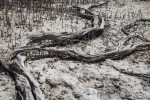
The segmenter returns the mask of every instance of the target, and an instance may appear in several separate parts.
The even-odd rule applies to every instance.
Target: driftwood
[[[102,61],[106,59],[121,59],[131,54],[136,51],[150,49],[150,41],[142,37],[138,36],[129,36],[121,41],[116,49],[116,50],[101,54],[97,55],[86,55],[78,52],[74,50],[64,49],[58,49],[53,46],[56,46],[65,45],[70,43],[70,41],[74,41],[71,43],[75,43],[80,41],[84,39],[84,37],[89,37],[93,35],[99,34],[103,34],[102,33],[105,27],[105,23],[104,18],[100,18],[96,15],[91,12],[90,9],[102,5],[91,6],[89,9],[86,9],[74,6],[73,8],[77,10],[77,16],[78,16],[85,19],[91,20],[93,27],[74,32],[66,32],[56,33],[52,32],[50,33],[38,34],[29,36],[23,40],[20,46],[20,47],[8,54],[8,58],[0,61],[0,64],[8,71],[14,76],[16,83],[17,90],[22,98],[25,100],[45,100],[44,96],[41,91],[39,83],[37,81],[27,69],[25,65],[25,60],[29,59],[26,55],[26,53],[33,50],[44,51],[48,52],[48,56],[50,57],[55,56],[64,59],[71,58],[72,60],[76,60],[85,62],[90,63],[94,63]],[[38,46],[40,47],[34,47],[28,46],[32,43],[36,43],[43,40],[49,40],[54,41],[50,45],[54,47],[44,47]],[[126,46],[123,45],[133,38],[138,38],[144,42],[139,42],[130,44]]]

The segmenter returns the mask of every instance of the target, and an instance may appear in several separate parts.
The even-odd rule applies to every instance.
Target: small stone
[[[95,88],[100,88],[104,87],[104,84],[102,83],[96,83],[95,86]]]
[[[62,90],[61,93],[61,95],[64,95],[68,93],[66,90]]]
[[[76,69],[76,66],[69,66],[69,70],[73,70]]]
[[[75,98],[80,98],[82,95],[74,92],[73,94]]]
[[[44,66],[43,71],[47,69],[45,68]]]
[[[40,79],[39,82],[41,84],[43,84],[45,81],[46,80]]]
[[[1,85],[3,86],[7,84],[5,83],[4,81]]]

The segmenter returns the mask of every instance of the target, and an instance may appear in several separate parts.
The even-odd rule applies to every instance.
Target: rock
[[[7,85],[7,84],[8,83],[4,82],[0,85],[4,86]]]
[[[76,98],[80,98],[82,95],[78,93],[74,92],[73,93],[74,97]]]
[[[69,70],[73,71],[73,70],[77,69],[77,67],[73,65],[70,65],[69,68]]]
[[[68,93],[66,90],[62,90],[61,93],[61,95],[64,95]]]
[[[42,70],[45,71],[46,69],[44,66]]]
[[[96,83],[95,86],[96,90],[98,88],[100,88],[104,87],[104,85],[101,81],[100,83]]]
[[[40,77],[39,80],[40,85],[41,84],[45,83],[45,78],[44,77]]]

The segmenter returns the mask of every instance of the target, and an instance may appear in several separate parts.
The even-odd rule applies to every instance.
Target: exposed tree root
[[[138,24],[138,22],[146,22],[146,21],[150,22],[150,19],[146,18],[142,18],[142,19],[137,20],[134,22],[128,25],[124,26],[121,30],[125,35],[130,35],[128,31],[130,31],[128,30],[134,26],[137,26]]]
[[[14,77],[16,82],[16,86],[18,90],[24,99],[25,100],[44,100],[44,97],[41,91],[39,86],[40,86],[36,79],[34,79],[34,78],[24,65],[24,64],[21,60],[20,62],[20,58],[21,58],[22,61],[23,59],[23,58],[19,57],[15,57],[17,58],[13,60],[8,62],[9,63],[4,63],[7,61],[2,61],[1,59],[0,63],[6,70],[13,74]]]
[[[146,74],[136,73],[130,72],[120,69],[119,69],[116,67],[112,65],[111,65],[113,68],[121,73],[132,76],[134,76],[147,79],[150,80],[150,74]]]
[[[58,33],[54,32],[49,33],[37,34],[29,36],[23,40],[22,44],[21,42],[21,47],[24,47],[31,43],[43,41],[41,40],[49,40],[53,41],[53,45],[50,46],[59,45],[65,45],[71,43],[77,42],[83,39],[85,39],[85,37],[91,37],[93,35],[97,34],[101,34],[103,31],[105,23],[104,18],[100,18],[96,15],[92,14],[90,11],[83,8],[78,7],[74,6],[73,6],[77,11],[77,16],[81,17],[82,18],[87,19],[92,21],[93,27],[91,28],[84,29],[79,31],[71,32],[62,32]],[[69,40],[73,40],[72,42]]]
[[[87,55],[79,53],[76,50],[59,49],[53,47],[47,48],[35,47],[27,46],[32,43],[36,43],[43,40],[50,40],[54,42],[50,45],[52,46],[56,46],[55,45],[59,46],[63,44],[64,45],[65,43],[65,45],[70,43],[71,40],[73,44],[75,40],[76,41],[79,41],[83,39],[84,39],[84,37],[93,35],[97,34],[101,34],[104,28],[105,23],[104,18],[100,18],[96,15],[95,15],[87,9],[82,8],[73,6],[75,7],[72,7],[77,10],[77,16],[81,17],[82,18],[87,19],[92,21],[93,27],[91,28],[84,29],[80,31],[73,32],[69,32],[53,33],[55,32],[40,34],[32,35],[25,38],[21,44],[20,48],[17,49],[10,54],[7,59],[3,60],[0,61],[0,64],[8,71],[13,74],[14,77],[16,82],[16,86],[17,88],[24,100],[45,100],[41,90],[40,91],[40,86],[38,82],[37,81],[27,69],[25,66],[25,60],[29,58],[28,57],[26,58],[26,56],[27,52],[35,50],[40,51],[46,51],[48,56],[50,57],[54,56],[65,59],[70,58],[72,59],[90,63],[94,63],[102,61],[108,59],[120,59],[125,57],[133,53],[133,52],[145,49],[150,49],[150,44],[149,40],[139,36],[129,36],[121,41],[116,49],[116,50],[109,52],[97,55]],[[134,38],[134,37],[138,38],[144,41],[145,42],[139,42],[130,44],[126,46],[123,45],[132,38]],[[102,6],[100,5],[94,5],[89,8],[90,9],[91,9],[98,6]],[[128,25],[130,26],[123,28],[126,30],[134,25],[133,23],[133,25]],[[131,74],[133,73],[121,72],[127,74]],[[138,74],[133,74],[136,76],[141,76]]]
[[[88,6],[88,10],[92,10],[90,9],[98,7],[100,6],[107,5],[109,1],[110,0],[106,0],[106,2],[98,4],[92,5],[89,7]]]
[[[74,41],[78,41],[82,39],[84,39],[84,37],[96,34],[101,34],[104,28],[105,23],[103,18],[100,18],[96,15],[95,15],[88,10],[83,8],[77,7],[72,7],[77,10],[77,15],[82,18],[87,19],[92,21],[93,26],[92,28],[84,29],[80,31],[73,32],[69,32],[53,33],[55,32],[41,34],[33,35],[30,36],[23,40],[20,47],[22,50],[20,50],[16,51],[10,55],[8,53],[8,58],[4,59],[6,60],[1,60],[0,63],[2,66],[14,76],[16,82],[16,86],[19,92],[21,97],[23,97],[24,100],[45,100],[45,99],[39,86],[40,86],[38,82],[37,81],[27,69],[24,64],[26,59],[26,57],[21,55],[21,53],[23,49],[23,53],[24,51],[23,47],[24,48],[28,45],[32,43],[36,43],[43,40],[51,40],[53,41],[53,45],[52,46],[56,45],[69,44],[70,42],[70,40],[74,40],[73,42],[74,44]],[[45,50],[45,49],[46,48],[42,49]],[[43,48],[38,48],[41,49]],[[8,59],[11,58],[13,59]],[[15,54],[17,55],[14,55]]]
[[[118,60],[116,59],[121,59],[137,51],[140,51],[144,49],[144,50],[146,49],[150,49],[150,42],[141,42],[133,43],[124,47],[123,46],[124,44],[132,38],[136,37],[138,38],[140,37],[136,36],[130,36],[126,38],[121,41],[116,49],[116,50],[101,54],[97,55],[86,55],[82,53],[80,53],[77,51],[69,49],[70,50],[66,49],[49,48],[32,47],[28,48],[22,48],[17,50],[13,52],[12,57],[15,57],[20,53],[22,52],[26,52],[27,54],[27,52],[35,50],[40,51],[46,51],[48,56],[50,57],[55,56],[61,58],[67,58],[81,61],[90,63],[94,63],[106,60],[107,59],[113,59]],[[142,39],[142,40],[149,41],[143,38]],[[141,40],[141,36],[140,38]],[[14,58],[10,58],[12,59]]]

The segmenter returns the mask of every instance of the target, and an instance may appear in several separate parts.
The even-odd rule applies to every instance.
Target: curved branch
[[[78,13],[82,15],[83,14],[94,16],[94,15],[90,10],[76,6],[73,6],[73,8],[76,8]]]
[[[43,51],[44,51],[48,52],[48,56],[53,57],[51,56],[55,56],[63,59],[63,58],[67,59],[65,58],[77,60],[90,63],[94,63],[106,60],[107,59],[114,59],[116,60],[121,59],[135,52],[136,51],[143,50],[145,48],[150,49],[150,42],[137,42],[139,43],[135,43],[131,44],[120,50],[121,49],[117,50],[117,49],[113,51],[97,55],[86,55],[82,53],[80,53],[77,51],[69,49],[68,51],[68,49],[64,49],[50,48],[43,48],[37,47],[29,48],[25,48],[19,49],[12,54],[14,58],[17,54],[18,54],[22,52],[26,52],[34,50]]]
[[[57,45],[65,45],[67,44],[76,42],[83,39],[87,36],[92,36],[92,35],[97,33],[100,34],[101,34],[104,28],[105,23],[104,18],[99,18],[98,16],[91,14],[90,13],[88,10],[78,7],[73,6],[75,7],[73,8],[76,8],[78,12],[78,16],[84,18],[86,18],[82,16],[90,17],[88,18],[93,21],[92,22],[92,23],[94,27],[81,30],[73,32],[62,32],[58,33],[54,32],[49,33],[37,34],[29,36],[22,41],[21,46],[22,47],[24,47],[31,43],[37,42],[38,41],[47,40],[51,40],[55,43],[50,45],[52,46]],[[81,10],[85,10],[85,12],[81,12]],[[73,40],[71,43],[70,40]]]
[[[10,72],[13,74],[16,80],[16,84],[18,89],[25,100],[43,100],[45,99],[43,95],[38,82],[37,81],[31,74],[27,69],[24,64],[25,60],[30,58],[26,57],[28,58],[22,56],[21,53],[23,53],[28,54],[26,53],[33,50],[42,51],[46,51],[48,56],[51,57],[55,56],[64,59],[70,59],[77,60],[89,63],[94,63],[102,61],[108,59],[120,59],[125,57],[131,54],[136,51],[145,49],[150,49],[150,42],[142,37],[138,36],[128,37],[121,42],[118,46],[116,50],[109,52],[97,55],[86,55],[74,50],[51,48],[31,47],[27,48],[27,44],[28,45],[32,43],[38,43],[39,41],[46,40],[52,40],[53,42],[54,43],[50,44],[51,46],[69,44],[71,40],[73,44],[77,41],[81,40],[86,37],[94,34],[101,34],[104,29],[104,27],[105,23],[104,18],[100,18],[92,13],[87,9],[82,8],[73,6],[77,11],[77,16],[81,17],[82,18],[87,19],[92,21],[93,27],[78,31],[74,32],[65,32],[55,33],[55,32],[39,34],[29,36],[22,41],[20,48],[16,50],[11,53],[9,59],[6,59],[9,61],[0,61],[0,64]],[[136,37],[140,39],[146,41],[144,42],[133,43],[123,48],[123,45],[133,37]],[[123,28],[123,31],[128,29],[137,24],[135,23],[131,24],[133,25],[129,25]],[[90,9],[101,5],[94,5],[89,8]],[[142,19],[139,21],[148,21],[143,19]]]
[[[4,61],[8,63],[2,63],[4,67],[5,68],[10,72],[12,73],[15,79],[18,90],[23,98],[23,99],[28,100],[45,100],[41,90],[40,89],[39,84],[37,81],[31,74],[27,69],[24,64],[26,57],[21,56],[21,52],[23,52],[34,49],[37,49],[45,51],[46,50],[47,52],[47,49],[43,48],[28,48],[30,49],[24,48],[31,43],[38,43],[39,41],[46,40],[52,40],[53,43],[49,45],[52,45],[50,46],[69,44],[71,39],[73,42],[71,43],[75,43],[75,42],[83,39],[86,37],[92,36],[94,34],[101,34],[104,28],[105,22],[104,23],[104,18],[100,18],[92,13],[87,9],[82,8],[78,7],[74,7],[77,11],[77,16],[78,16],[85,19],[91,20],[94,27],[89,28],[74,32],[65,32],[55,33],[55,32],[39,34],[29,36],[23,40],[21,44],[20,49],[14,52],[11,53],[13,54],[8,56],[10,57]],[[73,53],[69,50],[70,51],[66,51],[56,50],[58,51],[54,51],[54,53],[57,52],[61,54],[66,53],[67,53],[71,55]],[[54,50],[48,50],[49,54],[51,54],[50,52]],[[0,62],[4,62],[2,61],[0,61]]]
[[[117,50],[122,50],[123,49],[123,45],[128,41],[134,38],[137,38],[145,42],[150,42],[150,40],[146,39],[145,38],[140,36],[141,35],[129,35],[129,36],[121,40],[118,45],[116,49]]]
[[[65,45],[71,43],[75,43],[79,41],[80,40],[86,39],[84,37],[88,36],[89,37],[93,35],[94,34],[98,33],[99,35],[102,34],[103,29],[104,29],[103,25],[100,26],[102,27],[96,28],[95,27],[86,29],[80,31],[72,32],[68,33],[70,32],[67,32],[63,33],[65,32],[58,33],[52,32],[54,33],[50,32],[52,33],[44,33],[44,35],[42,34],[38,34],[29,36],[23,40],[20,46],[20,47],[24,47],[30,44],[30,43],[34,43],[39,42],[43,40],[52,40],[53,42],[53,44],[49,44],[52,46],[57,45]],[[69,41],[72,40],[72,42]]]
[[[128,30],[134,26],[138,25],[138,22],[146,22],[146,21],[150,22],[150,19],[146,18],[142,18],[142,19],[137,20],[134,22],[128,25],[124,26],[121,30],[125,35],[129,35],[129,34]]]
[[[106,2],[98,4],[95,4],[88,7],[88,10],[90,10],[97,7],[107,5],[109,1],[110,0],[106,0]]]
[[[130,72],[120,69],[119,69],[116,67],[112,65],[111,65],[113,68],[121,73],[132,76],[140,77],[148,79],[150,79],[150,74],[146,74],[136,73]]]

